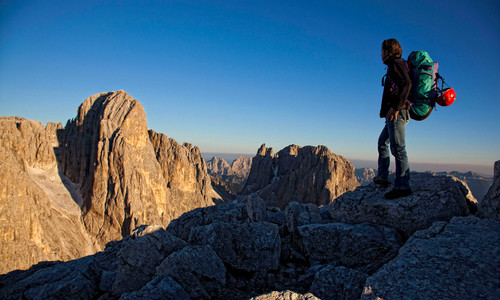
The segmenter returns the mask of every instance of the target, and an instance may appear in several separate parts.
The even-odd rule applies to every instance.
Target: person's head
[[[382,46],[382,60],[385,61],[390,58],[400,58],[402,54],[402,49],[400,44],[399,43],[396,39],[392,38],[393,39],[388,39],[383,41]]]

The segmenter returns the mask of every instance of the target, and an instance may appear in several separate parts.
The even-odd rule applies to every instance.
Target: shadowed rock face
[[[481,202],[479,214],[480,216],[500,221],[500,161],[496,161],[494,167],[494,179],[493,183],[485,196]]]
[[[331,153],[325,146],[311,147],[313,146],[302,147],[295,145],[289,146],[279,152],[274,157],[272,149],[262,145],[257,154],[253,159],[251,171],[245,187],[241,194],[258,193],[269,205],[284,208],[288,203],[295,201],[302,203],[312,203],[320,205],[326,205],[345,192],[354,190],[359,184],[355,177],[353,165],[344,157]]]
[[[148,131],[145,112],[141,104],[123,91],[98,94],[84,100],[79,107],[76,118],[68,121],[65,128],[49,122],[45,128],[38,122],[25,120],[17,117],[4,117],[0,119],[0,162],[2,187],[0,191],[1,214],[2,264],[0,272],[6,272],[18,268],[26,268],[40,260],[63,260],[74,259],[102,249],[107,242],[119,239],[129,234],[135,227],[145,224],[160,224],[164,226],[183,213],[198,207],[213,205],[212,197],[218,196],[213,192],[204,161],[198,148],[188,144],[180,145],[174,140],[152,131]]]
[[[366,281],[362,299],[432,299],[496,299],[500,297],[498,270],[500,263],[500,222],[472,217],[456,217],[448,223],[444,222],[437,222],[428,229],[417,232],[400,250],[398,257],[384,266]]]
[[[412,185],[413,193],[409,196],[392,201],[385,200],[383,196],[386,190],[372,183],[368,186],[360,187],[355,191],[347,193],[336,199],[329,207],[330,216],[333,221],[354,224],[365,222],[379,224],[397,229],[407,238],[412,235],[415,231],[427,228],[435,221],[448,221],[455,216],[466,216],[477,210],[477,202],[471,195],[465,183],[455,178],[448,176],[437,176],[427,173],[412,173]]]
[[[428,174],[416,174],[412,177],[415,195],[394,200],[383,199],[384,190],[371,185],[345,194],[348,199],[357,198],[358,206],[371,207],[372,221],[349,224],[334,220],[330,212],[336,201],[346,201],[343,196],[329,205],[320,208],[316,204],[291,202],[283,212],[274,207],[265,207],[265,201],[255,194],[240,198],[234,202],[192,210],[171,222],[166,230],[160,226],[140,226],[124,239],[108,243],[105,250],[94,255],[63,263],[41,263],[26,271],[16,271],[0,276],[0,299],[77,297],[81,299],[112,298],[136,299],[141,298],[164,299],[273,299],[360,299],[378,299],[430,298],[457,299],[498,298],[499,221],[472,216],[460,217],[471,213],[462,183],[446,176],[432,176]],[[413,222],[423,222],[406,231],[406,217],[413,215]],[[417,197],[421,203],[412,202],[411,197]],[[401,233],[411,235],[408,239],[402,238]],[[386,218],[374,218],[381,214]]]

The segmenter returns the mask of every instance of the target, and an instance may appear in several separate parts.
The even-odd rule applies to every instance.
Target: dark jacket
[[[409,104],[407,100],[412,86],[411,80],[408,73],[408,69],[406,64],[402,58],[390,58],[383,62],[387,65],[387,75],[385,82],[380,113],[380,118],[385,118],[391,107],[395,110],[409,109]]]

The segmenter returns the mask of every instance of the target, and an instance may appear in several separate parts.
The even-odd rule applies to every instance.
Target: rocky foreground
[[[414,193],[410,196],[396,200],[384,200],[383,195],[385,190],[372,184],[344,194],[328,205],[322,207],[309,203],[290,202],[283,211],[269,206],[256,194],[245,195],[234,202],[192,210],[175,219],[165,229],[161,226],[140,226],[130,235],[119,241],[108,243],[105,250],[94,255],[67,262],[43,262],[25,271],[16,271],[0,276],[0,299],[54,299],[65,298],[90,299],[251,299],[393,299],[500,299],[500,228],[499,207],[500,161],[495,164],[495,181],[475,216],[477,205],[466,185],[453,177],[421,174],[412,178]]]

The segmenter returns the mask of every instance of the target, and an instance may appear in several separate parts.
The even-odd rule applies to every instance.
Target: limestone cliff
[[[204,164],[197,148],[182,146],[164,136],[148,131],[145,112],[141,104],[123,91],[95,95],[85,100],[79,108],[76,119],[68,123],[61,138],[61,165],[64,173],[73,181],[82,184],[81,190],[83,198],[82,216],[87,230],[95,239],[96,244],[101,247],[111,240],[115,240],[127,235],[137,226],[144,224],[167,224],[174,218],[186,211],[194,208],[213,204],[209,195],[210,185]]]
[[[58,171],[54,149],[58,144],[56,136],[58,130],[62,128],[61,124],[48,123],[44,128],[41,123],[13,117],[1,117],[0,122],[0,252],[1,257],[0,266],[0,273],[4,273],[13,269],[25,269],[40,261],[49,260],[66,260],[73,259],[94,253],[98,249],[94,248],[80,221],[79,194],[73,183]]]
[[[185,212],[199,207],[203,207],[213,205],[212,199],[217,196],[213,194],[210,178],[208,174],[205,162],[198,147],[193,147],[190,143],[179,144],[173,139],[168,137],[163,134],[149,130],[149,136],[155,152],[156,157],[160,165],[167,189],[167,199],[170,199],[170,206],[172,210],[172,217],[176,218]]]
[[[242,194],[258,193],[270,205],[284,208],[289,202],[296,201],[302,203],[312,203],[320,205],[326,205],[345,192],[354,190],[359,184],[355,177],[353,165],[342,156],[334,154],[325,146],[314,147],[310,146],[302,147],[295,145],[288,146],[273,156],[272,148],[267,149],[264,143],[258,151],[253,160],[250,174]]]
[[[226,202],[234,200],[235,197],[244,187],[249,174],[252,162],[252,157],[240,156],[235,160],[233,161],[231,165],[221,158],[214,157],[206,163],[208,173],[211,177],[212,184],[214,188],[222,197]]]
[[[217,196],[212,189],[205,165],[198,148],[187,144],[181,145],[163,135],[148,131],[145,112],[141,104],[124,91],[97,94],[84,100],[78,109],[76,118],[68,121],[64,129],[61,124],[48,123],[45,129],[39,122],[25,120],[17,117],[1,118],[0,129],[0,181],[0,236],[2,240],[2,273],[17,268],[24,268],[43,260],[63,260],[74,259],[103,249],[106,243],[129,235],[135,227],[145,224],[156,224],[166,226],[173,219],[194,208],[213,205],[212,198]]]

